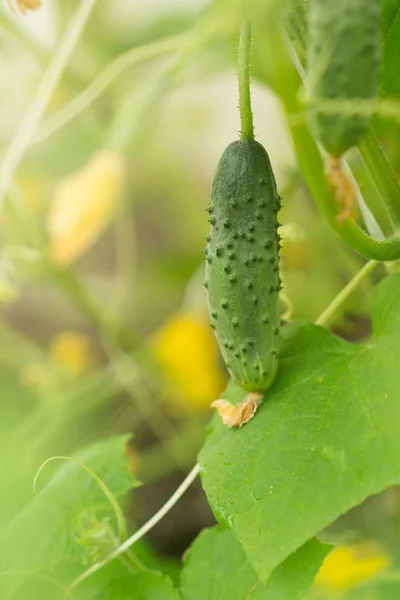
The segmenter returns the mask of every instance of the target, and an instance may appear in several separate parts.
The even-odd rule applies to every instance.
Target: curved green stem
[[[251,32],[251,27],[248,22],[244,22],[241,29],[239,42],[238,65],[239,105],[241,125],[241,140],[254,140],[254,135],[253,116],[251,106],[250,77]]]
[[[377,261],[371,260],[364,265],[334,299],[317,319],[316,318],[315,324],[320,325],[326,325],[338,309],[347,299],[366,276],[379,264]]]
[[[358,149],[363,161],[370,172],[392,222],[395,228],[400,226],[400,185],[394,172],[385,154],[371,128],[358,144]]]

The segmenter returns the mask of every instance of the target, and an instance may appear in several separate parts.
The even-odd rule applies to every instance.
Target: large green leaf
[[[382,76],[382,87],[385,92],[389,94],[400,94],[400,0],[383,0],[382,7],[383,31],[383,53]]]
[[[291,553],[344,512],[361,502],[368,496],[400,482],[400,275],[393,275],[382,282],[373,293],[373,338],[367,346],[351,345],[322,328],[311,324],[295,324],[286,328],[277,379],[268,392],[255,418],[241,429],[226,429],[216,414],[211,423],[205,445],[200,454],[203,484],[216,518],[232,529],[260,577],[264,579]],[[231,384],[224,397],[234,402],[243,400],[244,392]]]
[[[69,462],[65,462],[50,481],[32,500],[0,533],[0,571],[5,572],[25,571],[23,574],[8,574],[0,577],[0,597],[5,599],[15,586],[20,585],[30,572],[42,572],[51,570],[64,560],[73,559],[78,560],[82,558],[82,548],[75,539],[82,533],[76,529],[83,515],[110,509],[108,501],[103,492],[89,474],[76,464]],[[136,485],[128,470],[124,450],[128,435],[118,436],[89,447],[76,455],[75,458],[89,467],[99,476],[115,496],[120,496]]]
[[[178,592],[174,587],[171,580],[166,576],[159,573],[151,572],[143,572],[121,580],[111,583],[100,593],[96,593],[92,600],[179,600],[180,597]]]
[[[231,532],[224,527],[218,526],[204,531],[199,535],[186,556],[181,582],[181,592],[184,600],[257,600],[296,600],[302,598],[310,586],[321,565],[323,560],[330,550],[330,546],[324,545],[314,539],[310,540],[279,566],[266,583],[261,583],[253,568],[247,560],[243,550]]]

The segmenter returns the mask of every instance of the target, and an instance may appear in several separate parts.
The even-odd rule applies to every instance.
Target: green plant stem
[[[400,227],[400,186],[396,176],[385,154],[371,128],[358,144],[358,150],[364,163],[369,170],[375,183],[382,200],[385,208],[390,217],[392,223],[396,229]]]
[[[35,97],[28,109],[2,160],[0,168],[0,205],[1,205],[13,181],[14,175],[26,152],[37,129],[39,123],[43,116],[54,91],[73,52],[80,38],[81,34],[95,4],[97,0],[83,0],[79,5],[71,20],[62,40],[53,58],[40,83]]]
[[[280,31],[269,30],[267,36],[262,28],[259,32],[260,46],[267,77],[272,84],[283,105],[288,118],[288,122],[297,159],[301,171],[314,199],[320,210],[331,226],[348,245],[363,256],[369,259],[381,261],[391,261],[400,258],[400,237],[396,236],[380,241],[372,238],[366,233],[354,222],[348,219],[343,225],[339,225],[336,218],[339,210],[333,191],[326,178],[324,163],[321,153],[304,120],[303,107],[299,99],[299,92],[302,88],[302,81],[294,66]]]
[[[134,534],[122,543],[115,551],[111,552],[107,558],[94,564],[73,581],[66,591],[65,598],[68,598],[73,590],[83,581],[96,572],[115,558],[123,554],[145,535],[172,509],[199,474],[200,472],[200,466],[197,462],[193,468],[182,483],[168,500],[152,518],[148,521]]]
[[[248,22],[244,22],[241,29],[239,41],[238,62],[238,76],[239,98],[239,105],[241,125],[241,140],[254,140],[254,132],[253,117],[251,105],[250,76],[251,33],[251,27]]]
[[[338,309],[347,299],[353,292],[357,288],[360,283],[379,263],[378,261],[371,260],[364,265],[360,270],[340,292],[323,312],[314,322],[318,325],[326,325]]]

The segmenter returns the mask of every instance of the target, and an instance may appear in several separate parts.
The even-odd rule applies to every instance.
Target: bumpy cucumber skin
[[[268,389],[276,375],[280,341],[279,278],[279,242],[277,213],[281,205],[274,176],[266,149],[256,141],[235,141],[226,148],[217,167],[213,183],[210,208],[211,229],[206,250],[206,286],[211,325],[215,331],[226,365],[233,379],[245,389],[252,392],[261,392]]]
[[[379,92],[379,80],[381,47],[380,20],[381,4],[380,0],[310,0],[309,8],[308,82],[313,109],[323,105],[324,100],[351,100],[357,109],[357,100],[375,100]],[[351,147],[357,144],[369,127],[369,115],[324,114],[314,109],[311,113],[311,126],[327,152],[334,157],[338,157]]]

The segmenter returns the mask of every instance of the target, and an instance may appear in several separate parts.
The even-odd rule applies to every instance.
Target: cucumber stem
[[[254,140],[254,134],[253,115],[251,107],[250,76],[251,33],[251,26],[246,20],[242,25],[239,39],[238,66],[239,105],[241,125],[241,140]]]

